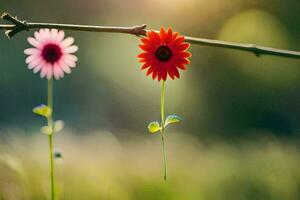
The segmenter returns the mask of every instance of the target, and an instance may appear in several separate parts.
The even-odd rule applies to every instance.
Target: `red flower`
[[[168,29],[167,32],[162,27],[159,33],[152,31],[148,31],[146,37],[141,39],[142,44],[138,46],[145,52],[138,55],[139,61],[144,64],[141,69],[148,69],[146,75],[152,74],[152,78],[154,81],[157,77],[158,81],[162,80],[166,81],[168,73],[173,80],[175,77],[179,78],[180,76],[178,69],[186,70],[186,65],[190,63],[188,59],[192,55],[186,51],[189,47],[189,43],[184,42],[184,36],[179,36],[179,32],[173,32],[171,28]]]

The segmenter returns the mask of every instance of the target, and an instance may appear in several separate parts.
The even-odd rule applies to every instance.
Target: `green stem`
[[[162,81],[161,99],[161,130],[162,147],[163,158],[164,170],[164,180],[167,180],[167,160],[165,148],[165,127],[164,106],[165,86],[165,81]]]
[[[51,133],[48,137],[49,141],[50,157],[50,170],[51,188],[51,200],[53,200],[55,199],[55,195],[54,178],[54,172],[53,153],[53,133],[54,135],[53,128],[53,81],[51,78],[49,81],[48,79],[47,96],[47,101],[48,107],[52,110],[52,114],[47,119],[48,126],[51,127],[52,132]]]

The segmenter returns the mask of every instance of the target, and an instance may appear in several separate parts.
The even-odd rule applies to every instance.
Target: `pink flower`
[[[42,78],[47,77],[47,79],[52,79],[53,75],[57,79],[64,77],[64,73],[71,73],[71,68],[74,68],[78,59],[73,55],[78,49],[77,45],[73,45],[75,39],[71,37],[64,39],[65,34],[64,31],[59,31],[56,29],[41,29],[34,33],[34,37],[30,37],[26,40],[33,46],[33,48],[29,48],[24,51],[24,53],[29,56],[26,59],[26,63],[28,64],[28,68],[33,70],[34,74],[40,72],[40,77]]]

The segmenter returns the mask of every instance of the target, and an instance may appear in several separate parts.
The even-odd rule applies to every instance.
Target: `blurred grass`
[[[299,199],[300,191],[299,151],[296,146],[288,142],[280,142],[269,139],[262,140],[258,143],[242,142],[238,145],[230,145],[219,142],[201,142],[194,138],[180,133],[172,133],[168,135],[167,142],[169,161],[169,179],[166,183],[162,180],[161,149],[159,136],[151,135],[138,138],[129,137],[121,142],[112,133],[99,131],[85,135],[78,135],[65,132],[56,138],[56,145],[63,154],[63,160],[56,160],[56,176],[58,180],[57,188],[60,194],[60,199],[80,200],[85,199],[94,200],[98,199],[117,200],[148,200],[189,199],[193,200],[210,199],[233,200],[256,200],[260,199],[277,200],[281,199],[290,200]],[[39,200],[47,199],[49,186],[48,173],[48,147],[46,137],[39,134],[29,136],[18,134],[19,136],[10,135],[2,138],[0,161],[0,199],[10,200],[21,199]]]

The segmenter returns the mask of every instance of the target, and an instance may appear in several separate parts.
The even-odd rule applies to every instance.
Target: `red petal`
[[[167,78],[167,72],[166,68],[162,68],[162,78],[165,82]]]
[[[181,63],[184,64],[190,64],[190,61],[189,60],[185,58],[185,59],[180,60]]]
[[[182,43],[176,46],[173,45],[173,48],[177,51],[183,51],[189,48],[190,44],[188,43]]]
[[[185,51],[183,52],[178,52],[175,54],[181,57],[186,58],[191,57],[191,53]]]
[[[172,80],[174,80],[174,73],[170,70],[168,70],[168,73]]]
[[[155,47],[151,45],[147,45],[143,44],[145,45],[139,45],[140,49],[144,50],[145,51],[154,51],[155,49]]]
[[[146,58],[150,55],[146,52],[142,52],[144,53],[141,53],[136,57],[141,58]]]
[[[186,65],[190,63],[190,61],[186,58],[179,58],[176,60],[174,60],[174,63],[176,63],[176,65],[180,65],[181,64]]]
[[[176,66],[180,69],[185,70],[187,69],[185,65],[181,64],[180,64]]]
[[[175,68],[173,69],[174,75],[178,78],[180,78],[180,75],[177,68]]]
[[[139,62],[143,63],[147,62],[147,59],[143,58],[138,60],[140,61]]]
[[[174,46],[176,46],[184,42],[184,37],[182,36],[178,36],[174,41],[172,44]]]
[[[173,41],[173,36],[172,29],[170,28],[168,28],[167,36],[166,37],[166,42],[165,40],[166,44],[170,45],[169,44]]]
[[[161,42],[161,40],[159,34],[153,31],[149,31],[148,34],[148,38],[149,36],[150,41],[156,44],[160,44]]]
[[[152,78],[154,80],[155,80],[159,73],[159,68],[157,68],[153,71]]]
[[[141,38],[141,42],[145,45],[151,45],[151,41],[147,38],[143,37],[145,38]]]
[[[158,77],[158,81],[160,81],[162,77],[161,76],[159,73]]]
[[[177,36],[178,38],[179,33],[178,32],[174,32],[172,35],[172,43],[175,39],[176,41]]]
[[[147,69],[147,68],[151,66],[151,64],[147,62],[146,63],[145,62],[141,68],[141,70]]]
[[[154,70],[155,68],[152,66],[147,70],[146,75],[146,76],[150,75]]]
[[[163,27],[161,27],[160,30],[160,36],[162,43],[165,43],[166,37],[167,35]]]

